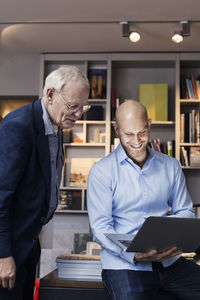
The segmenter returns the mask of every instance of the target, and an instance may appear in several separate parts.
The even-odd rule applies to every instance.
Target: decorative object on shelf
[[[106,143],[106,133],[104,132],[100,132],[99,143],[104,144]]]
[[[92,241],[92,237],[91,228],[89,232],[90,233],[75,233],[74,236],[74,253],[77,254],[79,253],[84,254],[86,253],[87,243]]]
[[[140,84],[139,87],[139,100],[147,109],[149,118],[151,118],[153,122],[154,121],[167,121],[168,119],[168,84],[166,83],[160,83],[156,84]]]
[[[70,254],[61,254],[56,258],[56,262],[58,270],[58,278],[67,278],[65,279],[76,281],[76,280],[81,281],[102,281],[101,272],[102,270],[100,262],[100,256],[96,255],[92,255]]]
[[[80,128],[78,123],[76,123],[72,131],[71,132],[71,141],[75,143],[83,143],[84,139],[84,134],[82,129]]]
[[[89,111],[85,113],[83,117],[85,121],[86,120],[103,120],[103,107],[100,105],[92,105]]]
[[[60,190],[58,196],[58,204],[57,208],[58,210],[62,210],[71,209],[72,207],[72,191],[62,190]]]
[[[63,143],[71,143],[71,136],[72,130],[70,129],[63,129]]]
[[[71,158],[71,162],[70,179],[70,186],[86,187],[87,183],[87,180],[90,169],[94,163],[95,163],[100,159],[98,158]]]
[[[76,143],[83,143],[83,139],[74,139],[73,142]]]
[[[100,253],[102,249],[100,245],[98,243],[89,241],[88,243],[87,241],[86,250],[86,254],[89,255],[100,255]]]
[[[93,142],[95,143],[99,143],[100,141],[100,132],[99,128],[95,128],[94,131],[94,138]]]
[[[106,92],[107,74],[107,69],[102,67],[93,67],[88,70],[88,77],[90,84],[91,87],[90,96],[91,99],[106,99]]]
[[[200,167],[200,147],[190,147],[190,166],[193,167]]]

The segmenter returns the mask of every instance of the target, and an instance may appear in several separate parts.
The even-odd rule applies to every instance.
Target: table
[[[95,300],[110,300],[104,287],[103,282],[83,281],[71,281],[64,279],[58,279],[58,275],[57,270],[55,270],[44,277],[40,279],[39,300]]]
[[[64,279],[58,279],[58,274],[57,269],[52,272],[48,274],[44,277],[40,279],[39,300],[95,300],[111,300],[105,289],[103,282],[83,281],[71,281]],[[160,292],[157,300],[174,300],[177,299],[163,292]]]

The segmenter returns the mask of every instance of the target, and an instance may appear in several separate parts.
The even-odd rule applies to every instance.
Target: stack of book
[[[101,272],[102,271],[100,261],[100,256],[98,255],[91,255],[71,254],[60,254],[56,259],[56,263],[58,270],[58,278],[62,278],[75,281],[102,281]]]
[[[200,143],[200,111],[198,110],[192,109],[191,111],[183,113],[181,113],[180,118],[180,142],[183,143],[188,143],[186,142],[193,143]]]
[[[175,142],[174,140],[170,141],[163,142],[161,143],[159,138],[152,140],[149,142],[149,146],[154,150],[164,153],[170,156],[175,157]]]
[[[193,75],[192,75],[188,78],[182,77],[181,80],[181,85],[180,89],[181,93],[181,98],[186,99],[199,99],[200,97],[200,82],[199,80],[195,80]]]

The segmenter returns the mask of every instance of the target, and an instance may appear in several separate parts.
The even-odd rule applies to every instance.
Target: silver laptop
[[[105,235],[116,244],[124,250],[128,252],[147,252],[153,249],[155,249],[160,252],[168,249],[171,247],[175,246],[183,252],[200,252],[200,219],[189,218],[169,217],[160,217],[152,216],[147,218],[135,236],[128,234],[124,234],[106,233]]]

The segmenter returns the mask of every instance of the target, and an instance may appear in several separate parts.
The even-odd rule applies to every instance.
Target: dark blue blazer
[[[42,117],[42,113],[41,100],[37,100],[14,111],[7,115],[2,122],[0,128],[0,257],[14,256],[17,268],[24,262],[31,250],[40,232],[48,211],[50,195],[51,177],[51,169],[48,139],[45,135],[44,125]]]

